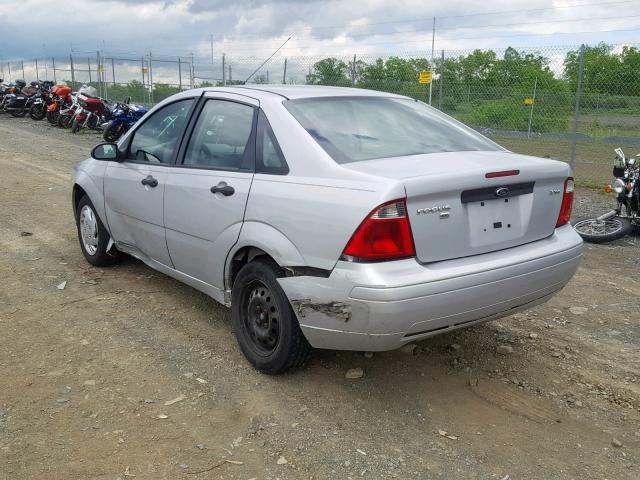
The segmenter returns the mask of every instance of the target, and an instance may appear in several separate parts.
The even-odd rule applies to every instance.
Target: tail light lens
[[[354,233],[343,252],[343,257],[352,261],[378,261],[405,258],[415,256],[415,249],[409,220],[407,216],[405,199],[399,199],[382,204],[369,214]]]
[[[560,212],[557,220],[556,227],[559,227],[568,223],[570,219],[571,215],[574,195],[574,180],[572,177],[568,177],[565,181],[564,185],[564,189],[562,202]]]

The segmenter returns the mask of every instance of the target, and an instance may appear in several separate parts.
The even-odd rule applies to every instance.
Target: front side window
[[[207,100],[200,114],[190,139],[183,163],[189,166],[198,166],[215,169],[229,170],[252,169],[251,160],[253,159],[252,150],[249,145],[253,128],[254,114],[254,108],[248,105],[222,100]]]
[[[129,149],[129,159],[154,163],[170,163],[181,133],[194,100],[190,98],[172,103],[160,109],[145,121],[134,133]]]
[[[326,97],[291,100],[284,102],[286,108],[337,163],[344,163],[382,158],[457,151],[502,150],[499,146],[471,129],[420,102],[409,99],[382,97]]]

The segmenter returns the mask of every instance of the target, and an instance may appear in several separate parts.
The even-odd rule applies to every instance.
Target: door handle
[[[210,191],[214,194],[219,193],[220,193],[225,196],[230,196],[234,194],[235,190],[232,186],[228,185],[224,182],[220,182],[217,186],[211,187]]]
[[[152,175],[148,175],[147,177],[141,180],[141,184],[145,186],[148,186],[152,188],[158,186],[158,181]]]

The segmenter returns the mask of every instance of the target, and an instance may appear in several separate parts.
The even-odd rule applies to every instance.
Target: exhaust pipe
[[[616,210],[613,210],[609,212],[600,216],[595,219],[596,221],[601,222],[605,221],[616,216],[617,214]]]

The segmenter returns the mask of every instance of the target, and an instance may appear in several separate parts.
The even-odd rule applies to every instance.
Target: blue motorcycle
[[[127,97],[124,103],[115,103],[111,110],[111,120],[103,125],[103,139],[107,142],[111,143],[115,142],[148,111],[145,107],[140,105],[130,104],[131,97]]]

